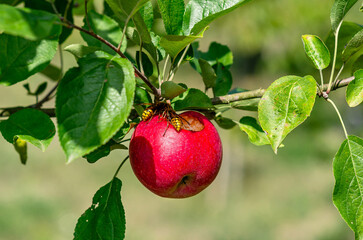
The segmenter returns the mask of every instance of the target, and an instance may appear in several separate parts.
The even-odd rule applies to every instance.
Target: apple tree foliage
[[[199,50],[198,43],[212,21],[246,4],[250,0],[212,0],[208,1],[196,0],[153,1],[143,0],[104,0],[104,12],[95,12],[92,0],[0,0],[0,85],[9,86],[21,82],[35,74],[43,74],[51,80],[49,89],[45,82],[32,91],[28,84],[23,85],[27,93],[36,97],[36,103],[28,106],[1,108],[0,130],[4,139],[14,146],[23,164],[27,162],[27,143],[32,144],[44,151],[52,140],[57,128],[60,142],[68,162],[84,157],[91,164],[106,156],[114,149],[126,149],[124,136],[140,121],[140,116],[146,104],[158,100],[168,100],[176,111],[191,109],[200,111],[223,128],[230,129],[236,126],[247,135],[251,143],[257,145],[271,145],[273,152],[277,153],[287,135],[308,118],[317,98],[321,98],[332,104],[332,110],[336,111],[346,137],[333,160],[333,169],[336,182],[333,194],[333,201],[342,217],[354,232],[357,239],[363,239],[363,139],[357,136],[348,135],[339,112],[330,96],[336,88],[346,87],[346,100],[349,107],[356,107],[363,102],[363,85],[362,54],[363,32],[361,24],[343,21],[345,16],[358,0],[335,0],[330,12],[331,28],[329,36],[324,40],[317,36],[308,34],[302,36],[303,47],[309,60],[320,73],[321,79],[317,80],[310,76],[284,76],[276,80],[266,89],[246,90],[241,88],[231,89],[232,79],[230,68],[233,63],[232,53],[228,47],[215,41],[206,52]],[[79,219],[74,231],[74,239],[107,239],[122,240],[125,235],[125,214],[121,201],[121,182],[117,177],[118,169],[111,181],[97,191],[91,205]],[[172,82],[180,66],[187,63],[199,73],[206,89],[189,88],[185,85]],[[73,54],[78,64],[63,74],[63,68],[50,63],[58,50]],[[231,108],[258,112],[258,119],[244,115],[239,121],[225,117],[224,113]],[[79,31],[86,44],[61,45],[73,31]],[[345,79],[338,78],[344,66],[352,66],[352,77]],[[165,29],[162,33],[153,30],[155,18],[162,18]],[[43,104],[56,96],[55,108],[44,108]],[[83,16],[83,26],[74,25],[73,15]],[[323,79],[322,71],[330,67],[330,79]],[[56,116],[56,127],[50,120]],[[205,93],[211,89],[212,98]]]

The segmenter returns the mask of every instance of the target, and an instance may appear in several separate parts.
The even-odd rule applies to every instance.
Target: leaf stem
[[[93,32],[93,30],[90,24],[89,19],[88,13],[88,9],[87,4],[88,6],[88,0],[83,1],[85,2],[85,10],[84,8],[85,12],[85,16],[88,28],[89,28],[90,32]]]
[[[334,53],[333,62],[332,66],[331,73],[329,81],[328,89],[327,89],[326,93],[329,94],[331,90],[331,86],[334,75],[336,62],[337,52],[338,44],[338,40],[339,32],[342,22],[342,20],[339,24],[335,33],[335,38]]]
[[[165,60],[163,71],[163,79],[161,83],[160,81],[159,83],[159,87],[161,87],[162,82],[166,81],[167,81],[166,77],[165,77],[167,65],[169,61],[170,57],[170,56],[168,53],[167,56]]]
[[[320,76],[321,80],[321,88],[324,84],[324,81],[323,76],[322,69],[319,69]]]
[[[188,44],[188,45],[183,52],[183,53],[177,65],[173,70],[172,68],[172,72],[169,79],[168,80],[168,81],[172,81],[173,77],[174,79],[175,74],[179,68],[188,50],[190,46],[190,44]]]
[[[117,169],[113,177],[113,179],[116,178],[117,175],[122,167],[129,157],[129,155],[127,156],[126,157],[121,163]]]
[[[328,97],[327,101],[330,103],[331,103],[335,110],[338,116],[344,131],[345,136],[348,140],[348,135],[346,130],[345,125],[342,118],[340,113],[334,102],[330,99]]]

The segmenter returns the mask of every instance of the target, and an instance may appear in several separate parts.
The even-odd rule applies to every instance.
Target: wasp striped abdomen
[[[182,123],[180,119],[181,118],[175,117],[171,119],[171,125],[173,125],[173,126],[177,131],[178,133],[181,129],[181,127]]]
[[[143,111],[142,116],[142,120],[145,121],[146,121],[151,118],[154,114],[153,108],[152,107],[148,107],[150,108],[147,108]]]

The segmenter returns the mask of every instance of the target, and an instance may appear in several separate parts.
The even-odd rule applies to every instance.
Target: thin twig
[[[223,96],[212,98],[211,97],[212,104],[216,105],[219,104],[229,104],[227,103],[243,100],[254,98],[261,98],[265,92],[267,90],[263,89],[256,89],[258,90],[253,90],[239,93],[231,94]],[[331,90],[335,90],[346,86],[353,80],[354,80],[354,76],[338,81],[337,82],[331,89]],[[321,87],[323,91],[327,90],[329,86],[329,84],[325,84]],[[321,91],[318,91],[318,94],[320,97],[319,92]]]
[[[261,98],[266,90],[264,89],[259,89],[255,90],[250,91],[227,95],[214,98],[211,98],[211,100],[212,104],[216,105],[221,104],[227,104],[233,102],[254,98]],[[42,111],[51,117],[55,117],[55,109],[53,108],[48,109],[44,108],[38,108],[34,105],[29,105],[31,106],[24,107],[20,107],[0,108],[1,112],[0,113],[0,117],[7,117],[12,114],[16,112],[25,108],[36,108],[41,111]],[[354,76],[348,78],[337,81],[337,84],[331,88],[331,92],[339,88],[342,88],[347,86],[350,82],[354,80]],[[328,89],[328,84],[324,84],[323,89],[324,90]],[[5,113],[9,113],[6,116]],[[319,96],[319,91],[318,94]]]
[[[116,178],[116,177],[119,172],[121,168],[129,157],[129,154],[121,163],[115,173],[113,177],[113,179]]]
[[[88,13],[88,9],[87,4],[88,6],[88,0],[85,0],[85,16],[87,24],[88,27],[90,32],[93,32],[93,30],[90,24],[89,19]]]
[[[340,113],[336,105],[335,104],[331,99],[327,99],[328,102],[331,103],[331,104],[335,110],[338,116],[342,126],[346,139],[348,139],[348,134],[344,123]]]

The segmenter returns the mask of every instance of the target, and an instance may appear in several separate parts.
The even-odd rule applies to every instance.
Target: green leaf
[[[353,37],[348,43],[342,53],[342,58],[343,62],[346,62],[349,58],[362,49],[363,43],[363,29],[361,30],[353,36]]]
[[[83,0],[74,0],[73,9],[73,13],[74,15],[83,16],[85,15],[85,1]],[[87,3],[87,8],[88,12],[95,9],[94,2],[93,0],[88,0]]]
[[[58,43],[57,39],[51,40],[30,41],[26,39],[5,34],[0,34],[0,59],[6,59],[6,61],[0,61],[0,85],[12,85],[26,79],[32,75],[46,68],[55,55],[57,49]]]
[[[165,81],[167,82],[163,82],[161,86],[161,96],[167,99],[171,99],[178,96],[184,92],[188,90],[179,85],[171,81]]]
[[[98,161],[100,159],[109,155],[111,151],[111,146],[112,146],[118,143],[111,139],[110,141],[103,145],[98,148],[90,153],[84,156],[83,157],[90,163],[94,163]]]
[[[351,71],[353,75],[355,73],[353,72],[359,71],[357,70],[363,69],[363,55],[360,56],[353,62]]]
[[[294,76],[286,76],[278,79],[270,85],[261,99],[258,108],[259,123],[266,133],[268,138],[275,153],[277,153],[277,149],[287,135],[289,133],[306,119],[309,115],[314,105],[317,91],[315,78],[308,76],[302,77]]]
[[[196,40],[202,38],[204,31],[208,28],[206,28],[201,31],[199,35],[195,36],[187,36],[169,35],[163,36],[160,41],[160,46],[173,58],[175,58],[183,49]]]
[[[119,27],[118,23],[109,17],[108,16],[99,14],[94,11],[90,11],[88,14],[90,24],[93,31],[100,36],[115,46],[118,46],[121,40],[122,36],[122,32]],[[88,46],[93,47],[98,47],[103,51],[113,55],[117,54],[111,48],[100,41],[89,35],[81,31],[82,38],[87,42]],[[126,48],[126,39],[124,39],[121,47],[121,51],[124,52]],[[88,27],[87,22],[84,18],[84,24],[83,28],[89,30],[89,25]]]
[[[335,1],[331,9],[330,17],[332,29],[334,32],[335,33],[336,32],[339,25],[343,19],[346,14],[350,9],[357,1],[358,0],[335,0]]]
[[[252,117],[246,116],[242,118],[241,118],[239,122],[239,124],[240,130],[245,132],[248,136],[250,142],[257,146],[266,145],[270,144],[269,140],[267,137],[267,135],[263,130],[259,124],[258,124],[256,119]]]
[[[346,90],[346,98],[347,102],[350,107],[355,107],[362,103],[363,99],[363,69],[357,70],[354,74],[355,79],[354,80],[350,82]]]
[[[219,0],[208,1],[202,0],[190,0],[186,6],[183,21],[183,31],[184,35],[196,35],[212,22],[214,20],[230,12],[251,0],[229,0],[231,1]]]
[[[151,103],[152,101],[152,100],[149,93],[145,90],[139,87],[136,87],[135,91],[134,104],[140,104]]]
[[[151,2],[147,2],[144,6],[140,8],[139,13],[144,21],[146,26],[148,30],[148,31],[152,31],[151,30],[153,26],[154,18],[153,10],[153,6]]]
[[[42,83],[38,86],[36,91],[35,91],[34,95],[38,95],[42,94],[45,90],[47,86],[47,82],[44,82]]]
[[[153,76],[157,77],[157,68],[152,62],[149,58],[147,54],[143,52],[142,51],[141,58],[142,66],[140,66],[140,52],[138,51],[136,51],[136,61],[138,68],[139,69],[143,69],[144,73],[145,76],[149,78],[149,77],[155,75]]]
[[[229,70],[223,66],[224,65],[218,63],[217,65],[217,69],[216,71],[217,77],[215,86],[213,88],[213,93],[215,97],[218,96],[222,96],[227,94],[231,88],[232,86],[232,76]]]
[[[122,19],[123,19],[125,15],[129,17],[131,17],[146,3],[150,1],[148,0],[106,0],[107,3],[115,14],[118,17]]]
[[[58,39],[61,32],[61,25],[55,23],[59,23],[59,19],[56,15],[43,11],[34,10],[26,8],[16,8],[8,5],[0,4],[0,31],[8,34],[17,36],[25,38],[32,41],[48,38],[54,39]]]
[[[135,126],[136,122],[132,122],[131,124],[126,122],[123,125],[118,131],[112,138],[112,140],[116,143],[120,143],[124,138],[130,130],[131,128]],[[138,119],[137,121],[139,121]]]
[[[213,66],[219,63],[223,65],[225,68],[229,69],[230,67],[233,63],[233,55],[231,51],[228,47],[228,46],[220,44],[216,42],[212,42],[209,47],[208,52],[204,53],[200,51],[200,58],[202,58],[206,60]]]
[[[50,79],[56,81],[58,81],[60,78],[62,73],[61,69],[51,64],[49,64],[45,69],[40,72],[40,73],[44,75]]]
[[[0,122],[0,130],[3,136],[9,143],[13,144],[14,140],[18,139],[29,142],[40,149],[44,152],[52,140],[55,134],[55,127],[53,123],[50,119],[48,115],[38,110],[34,109],[23,109],[11,115],[7,120]]]
[[[74,234],[74,240],[101,240],[105,239],[116,240],[123,240],[125,236],[125,213],[122,205],[120,192],[121,190],[122,182],[118,178],[114,178],[111,182],[100,188],[93,197],[92,204],[78,220]]]
[[[27,142],[19,138],[15,138],[14,141],[13,145],[16,151],[19,155],[21,163],[25,165],[27,161]]]
[[[214,87],[216,83],[217,77],[217,76],[214,70],[210,64],[205,60],[200,58],[198,61],[201,71],[202,78],[205,85],[206,89]]]
[[[183,18],[184,12],[184,0],[157,0],[160,10],[161,14],[164,24],[166,32],[169,35],[178,35],[181,33],[182,29]]]
[[[133,17],[133,21],[138,32],[141,37],[142,42],[145,42],[146,44],[150,44],[152,41],[150,34],[150,33],[146,24],[143,18],[139,12],[137,12]],[[139,45],[141,44],[139,38]]]
[[[54,0],[54,5],[57,10],[58,13],[62,16],[66,16],[68,21],[69,21],[73,24],[73,16],[72,12],[74,4],[72,0],[67,0],[66,2],[63,0]],[[48,12],[54,14],[54,9],[51,4],[49,0],[30,0],[32,1],[27,0],[26,2],[25,0],[25,7],[37,10],[40,10]],[[64,42],[71,34],[73,30],[73,28],[68,28],[70,27],[63,26],[61,35],[59,37],[59,42],[60,44]]]
[[[363,210],[362,206],[363,200],[363,146],[363,141],[361,138],[354,136],[348,136],[348,138],[343,142],[334,158],[333,165],[334,176],[336,181],[333,196],[333,201],[338,210],[343,218],[356,235],[356,239],[363,239]]]
[[[27,91],[27,92],[30,96],[32,93],[30,89],[29,83],[24,84],[23,86]]]
[[[218,125],[220,127],[224,129],[232,129],[235,125],[236,127],[236,123],[231,119],[220,116],[215,117],[214,119]]]
[[[343,22],[340,28],[338,38],[337,58],[336,59],[336,68],[340,68],[342,66],[343,62],[342,57],[342,53],[348,43],[353,37],[356,34],[361,30],[363,29],[363,27],[358,24],[350,22]],[[334,51],[335,39],[334,33],[335,32],[331,31],[328,36],[327,40],[325,41],[326,45],[331,53],[335,52]],[[333,54],[330,57],[333,58]]]
[[[95,52],[101,50],[101,47],[87,46],[86,46],[79,44],[71,44],[64,48],[64,50],[72,54],[76,57],[77,60],[87,55]]]
[[[214,107],[211,101],[207,95],[198,89],[190,88],[188,90],[177,97],[176,97],[171,101],[173,108],[177,111],[189,109],[213,109]]]
[[[59,136],[61,144],[67,156],[68,162],[87,154],[109,141],[112,137],[124,123],[131,110],[135,88],[135,80],[133,67],[128,60],[114,57],[106,53],[101,52],[97,52],[79,60],[79,68],[74,68],[68,71],[59,84],[56,101],[56,113],[58,122]]]
[[[2,4],[2,3],[10,5],[15,6],[21,3],[23,0],[0,0],[0,4]]]
[[[253,111],[257,111],[258,109],[258,105],[260,101],[260,98],[253,98],[251,99],[247,99],[234,102],[230,103],[231,106],[236,109],[242,110]]]
[[[322,70],[329,66],[330,62],[330,53],[328,49],[324,43],[318,36],[312,35],[304,35],[303,34],[302,39],[304,46],[305,52],[308,57],[314,65],[316,69]]]

